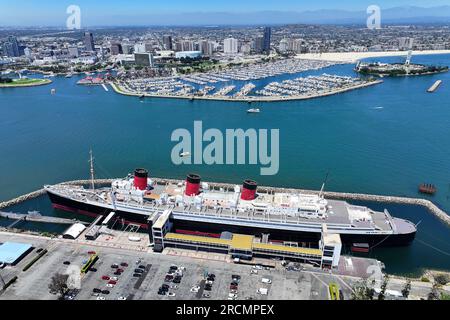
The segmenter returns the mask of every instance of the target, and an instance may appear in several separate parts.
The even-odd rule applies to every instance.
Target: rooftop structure
[[[10,242],[6,242],[0,245],[0,263],[2,263],[10,265],[14,265],[18,262],[27,254],[31,251],[32,247],[30,244]]]

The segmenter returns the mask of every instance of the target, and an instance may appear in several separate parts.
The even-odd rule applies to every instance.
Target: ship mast
[[[89,159],[90,165],[90,173],[91,185],[91,189],[94,190],[95,188],[94,179],[95,181],[94,170],[94,160],[93,156],[92,149],[90,151],[90,161]]]
[[[325,179],[322,185],[319,193],[319,197],[322,198],[323,196],[324,188],[328,179],[329,173],[328,171],[325,178]]]

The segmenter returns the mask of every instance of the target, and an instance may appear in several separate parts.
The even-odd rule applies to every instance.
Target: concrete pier
[[[378,202],[389,203],[393,203],[423,206],[443,222],[450,226],[450,216],[431,201],[426,199],[420,198],[400,197],[396,196],[376,195],[356,193],[328,192],[323,192],[326,198],[346,200],[357,200]],[[44,188],[36,191],[16,198],[5,202],[0,203],[0,210],[5,208],[36,197],[45,194]],[[269,187],[261,186],[257,188],[259,193],[292,192],[300,192],[304,193],[317,194],[318,191],[308,190],[303,189],[283,188]],[[210,188],[214,189],[218,189],[222,188],[226,190],[234,190],[235,184],[220,183],[208,182]],[[180,180],[169,179],[153,178],[153,181],[158,184],[163,185],[180,182]],[[62,185],[88,185],[92,182],[89,180],[74,180],[76,181],[63,182]],[[114,179],[99,179],[94,181],[96,185],[106,185],[111,183]]]

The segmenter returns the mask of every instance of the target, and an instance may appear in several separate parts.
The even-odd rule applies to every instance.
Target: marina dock
[[[428,93],[432,93],[436,91],[441,84],[442,82],[442,80],[437,80],[427,91]]]

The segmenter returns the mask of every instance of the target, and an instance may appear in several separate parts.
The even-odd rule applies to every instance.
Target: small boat
[[[139,96],[139,99],[142,100],[145,98],[145,94],[143,94]]]
[[[419,186],[419,192],[421,193],[428,194],[432,195],[436,193],[437,189],[436,188],[433,184],[424,183],[420,185]]]
[[[52,96],[53,95],[56,94],[56,89],[52,88],[51,91]]]
[[[258,108],[250,108],[252,109],[248,109],[247,112],[248,113],[260,113],[260,109]]]
[[[182,157],[186,157],[190,156],[190,152],[182,152],[182,154],[181,152],[179,156]]]
[[[66,75],[65,78],[71,78],[73,74],[71,73],[70,73]]]

